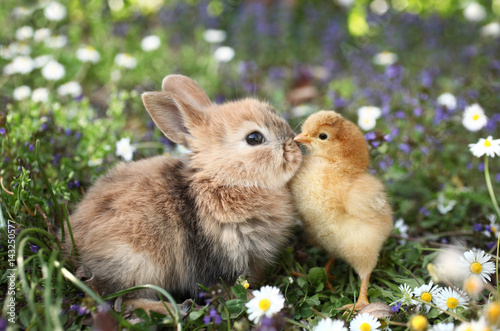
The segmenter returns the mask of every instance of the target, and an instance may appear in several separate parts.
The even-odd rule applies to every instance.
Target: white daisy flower
[[[13,65],[13,63],[8,63],[10,64],[5,65],[3,69],[3,73],[8,76],[12,75],[16,73],[15,69]]]
[[[483,234],[489,238],[492,236],[492,233],[496,239],[499,235],[499,226],[496,222],[496,215],[494,214],[491,214],[486,216],[486,217],[490,222],[489,226],[489,230],[487,230],[483,231]]]
[[[65,75],[65,69],[63,65],[54,60],[50,60],[45,66],[44,65],[41,71],[45,79],[50,80],[58,80],[64,77]]]
[[[16,30],[16,39],[22,41],[28,40],[29,39],[33,37],[34,30],[33,29],[31,26],[24,26]]]
[[[23,55],[27,56],[27,55],[31,54],[31,48],[26,42],[20,41],[22,42],[12,42],[9,46],[10,51],[15,55]]]
[[[14,99],[19,101],[27,99],[30,95],[31,93],[31,89],[29,86],[23,85],[24,86],[20,86],[14,89],[13,93],[13,97]]]
[[[413,292],[414,298],[418,298],[428,303],[434,302],[432,301],[435,300],[435,296],[439,293],[439,287],[433,283],[432,279],[429,283],[430,284],[425,284],[419,287],[415,288]],[[427,313],[428,312],[430,311],[431,307],[430,305],[425,305],[425,309]],[[414,300],[414,304],[417,305],[421,305],[423,304],[419,301]]]
[[[465,18],[469,21],[472,22],[477,22],[481,21],[485,19],[487,15],[487,13],[484,7],[483,6],[476,2],[470,2],[465,8],[463,13]]]
[[[37,29],[34,33],[33,38],[35,42],[44,42],[48,40],[50,38],[51,34],[51,30],[48,28],[40,28],[42,29]]]
[[[484,315],[487,321],[492,325],[498,325],[500,322],[500,304],[497,300],[492,302],[488,303],[484,309]]]
[[[384,66],[388,66],[393,64],[397,62],[398,58],[398,55],[394,53],[386,51],[375,54],[372,59],[374,64]]]
[[[374,117],[368,116],[362,116],[358,118],[358,125],[362,130],[367,131],[372,130],[376,125],[376,120]]]
[[[65,46],[66,46],[68,40],[66,36],[62,35],[55,35],[57,36],[52,36],[45,40],[45,45],[50,48],[55,49],[59,49],[64,47]]]
[[[285,300],[279,289],[276,287],[269,286],[265,286],[258,290],[253,291],[254,298],[245,304],[247,311],[249,315],[248,319],[258,324],[264,316],[268,317],[272,317],[276,313],[282,310],[284,306]]]
[[[357,111],[358,118],[359,117],[371,117],[375,119],[377,119],[381,117],[382,113],[380,108],[375,106],[361,106]]]
[[[446,323],[442,322],[444,323],[440,323],[433,325],[430,331],[454,331],[455,325],[454,327],[454,323]]]
[[[485,283],[490,281],[491,279],[489,275],[495,273],[495,266],[493,262],[490,262],[491,256],[482,250],[476,252],[469,250],[464,253],[463,257],[460,258],[460,261],[464,270],[466,277],[473,276],[480,278]]]
[[[463,250],[453,248],[449,248],[443,250],[439,252],[437,258],[436,256],[435,265],[436,269],[434,270],[439,281],[451,281],[459,283],[463,281],[463,274],[462,269],[460,265],[460,259],[463,255]]]
[[[89,165],[87,166],[93,167],[101,165],[103,162],[102,158],[97,158],[93,157],[95,158],[90,159],[87,164]]]
[[[351,7],[354,2],[354,0],[337,0],[337,3],[341,6],[345,8]]]
[[[500,24],[497,22],[492,22],[482,27],[480,31],[481,35],[482,36],[486,38],[492,38],[494,39],[500,37]]]
[[[226,32],[222,30],[216,29],[208,29],[204,32],[203,36],[205,41],[209,43],[219,43],[223,42],[226,38]]]
[[[480,138],[478,142],[474,144],[468,144],[469,148],[473,155],[477,157],[481,157],[486,154],[486,155],[491,157],[495,157],[495,155],[500,156],[500,139],[493,140],[492,136],[488,136],[488,139]]]
[[[65,18],[66,16],[67,11],[65,6],[60,3],[56,1],[52,1],[45,7],[44,12],[45,17],[50,21],[59,21]]]
[[[456,109],[457,103],[456,97],[452,94],[448,92],[441,94],[437,99],[437,101],[438,105],[445,106],[447,109],[452,110]]]
[[[462,121],[462,123],[467,130],[474,132],[479,130],[483,128],[487,123],[487,118],[482,107],[477,103],[467,107],[464,111]]]
[[[376,318],[371,315],[367,313],[362,313],[364,314],[358,314],[350,323],[350,331],[379,331],[380,329],[381,324]]]
[[[216,49],[214,53],[215,60],[220,63],[225,63],[230,61],[234,58],[235,54],[235,52],[233,48],[226,46],[221,46]]]
[[[474,298],[477,298],[479,294],[483,291],[484,287],[484,283],[483,282],[479,277],[474,276],[470,276],[464,280],[463,289],[468,295]]]
[[[313,331],[347,331],[347,327],[345,327],[345,324],[343,320],[333,320],[330,318],[323,318],[313,329]]]
[[[100,54],[94,47],[90,46],[86,46],[81,48],[76,51],[76,57],[82,62],[86,62],[97,63],[100,59]]]
[[[370,10],[374,13],[380,16],[385,14],[389,9],[389,4],[384,0],[375,0],[370,3]]]
[[[15,55],[9,45],[0,45],[0,57],[7,60],[12,59]]]
[[[44,66],[52,60],[53,60],[53,57],[50,55],[43,55],[36,57],[34,60],[34,64],[35,68],[40,68]]]
[[[148,52],[153,51],[159,48],[161,43],[161,41],[159,37],[155,35],[151,35],[144,37],[141,42],[141,47],[144,51]]]
[[[26,74],[30,73],[34,68],[34,61],[28,56],[17,56],[13,59],[12,64],[12,68],[15,73]]]
[[[413,296],[413,292],[408,284],[400,284],[398,288],[400,289],[402,296],[402,298],[398,300],[397,301],[397,302],[401,302],[403,304],[409,305],[413,305],[413,302],[415,301],[412,300]]]
[[[135,152],[136,148],[130,144],[130,138],[128,137],[126,138],[121,138],[116,144],[116,156],[122,157],[125,161],[131,161],[133,157],[133,153]]]
[[[402,218],[399,218],[394,224],[394,229],[398,230],[399,233],[402,237],[407,238],[408,238],[408,233],[407,233],[409,229],[408,225],[406,224]]]
[[[123,67],[128,69],[132,69],[136,67],[137,63],[137,60],[131,55],[127,53],[120,53],[115,56],[115,60],[114,61],[118,66]]]
[[[32,12],[33,11],[28,8],[23,6],[18,6],[20,7],[15,7],[12,12],[12,16],[18,18],[26,17],[30,15],[31,15]]]
[[[444,310],[450,310],[455,312],[458,307],[464,307],[468,306],[468,296],[460,290],[457,291],[450,287],[442,289],[436,296],[435,302],[438,307]]]
[[[69,95],[73,97],[77,97],[81,95],[82,93],[82,88],[81,86],[78,82],[72,81],[66,83],[59,86],[57,90],[58,94],[62,96]]]
[[[31,97],[32,100],[37,103],[44,103],[48,101],[49,97],[49,90],[46,88],[38,88],[34,90],[33,91]]]

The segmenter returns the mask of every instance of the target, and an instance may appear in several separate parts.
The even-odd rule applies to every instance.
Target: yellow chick
[[[305,230],[312,242],[326,250],[333,258],[338,257],[352,266],[361,279],[359,295],[355,308],[357,311],[370,303],[367,295],[370,276],[377,263],[379,253],[385,241],[391,233],[393,226],[392,210],[388,202],[383,183],[367,172],[369,164],[369,151],[363,135],[358,127],[334,111],[320,111],[311,115],[302,126],[302,133],[296,136],[295,140],[306,147],[307,152],[297,173],[290,183],[297,209],[302,219]]]

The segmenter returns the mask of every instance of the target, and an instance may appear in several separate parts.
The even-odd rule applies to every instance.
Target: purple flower
[[[81,298],[84,298],[85,294],[83,292],[79,292],[78,294],[77,292],[77,296]]]
[[[217,314],[217,310],[213,307],[212,307],[209,312],[209,316],[212,318],[214,318]]]
[[[68,188],[71,189],[73,188],[73,182],[71,181],[69,182],[68,183]]]
[[[214,315],[213,321],[214,319],[214,324],[218,325],[219,324],[220,324],[222,320],[221,321],[221,317],[218,313],[215,317]]]
[[[474,231],[478,232],[482,231],[483,227],[482,224],[478,223],[475,223],[473,227]]]
[[[372,141],[371,144],[372,146],[376,148],[377,147],[380,145],[380,142],[375,140],[376,141]]]
[[[44,122],[44,123],[41,124],[41,130],[44,131],[48,128],[48,124]]]
[[[383,135],[385,136],[383,137],[386,142],[390,142],[392,141],[392,137],[391,134],[385,134],[387,135]]]
[[[500,173],[497,173],[495,176],[497,182],[500,182]]]
[[[496,242],[489,242],[491,243],[487,243],[487,250],[492,250],[495,246],[496,248]]]
[[[5,317],[1,317],[0,320],[0,331],[2,331],[6,330],[8,324],[7,323],[7,319]]]
[[[402,143],[398,145],[398,147],[403,153],[407,154],[411,152],[411,148],[409,144],[405,143]]]
[[[70,310],[73,311],[78,311],[80,307],[81,306],[77,305],[74,304],[70,306]]]
[[[430,214],[429,209],[428,211],[425,207],[421,207],[419,210],[419,213],[424,215],[425,216],[429,216]]]
[[[393,306],[391,308],[392,311],[397,313],[397,311],[398,313],[401,307],[401,302],[398,302]]]
[[[30,244],[30,250],[35,253],[38,253],[39,247],[36,245],[32,244],[31,246]]]
[[[375,132],[372,131],[365,134],[365,139],[368,140],[372,140],[376,138],[376,136]]]
[[[420,117],[421,115],[422,117],[423,111],[421,107],[417,107],[413,109],[413,112],[414,116]]]
[[[399,119],[404,119],[405,117],[405,113],[402,111],[398,111],[395,113],[395,117]]]
[[[5,135],[6,133],[6,129],[2,127],[0,129],[0,135]]]
[[[492,232],[491,225],[485,225],[484,228],[484,230],[491,233]]]
[[[81,185],[79,181],[77,180],[75,180],[74,183],[75,187],[80,187]]]
[[[72,130],[68,128],[66,129],[65,130],[65,134],[66,136],[70,136],[72,134]]]
[[[479,163],[478,168],[478,169],[480,172],[484,172],[485,166],[484,168],[484,164],[483,162]]]
[[[90,313],[90,309],[84,306],[79,306],[77,313],[80,315],[84,315]]]
[[[211,317],[209,315],[205,315],[207,316],[204,316],[203,320],[204,324],[208,325],[209,323],[210,325]]]

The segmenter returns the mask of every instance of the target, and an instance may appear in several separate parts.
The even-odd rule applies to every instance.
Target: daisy
[[[31,93],[31,89],[29,86],[23,85],[24,86],[17,87],[13,92],[13,97],[14,99],[19,101],[27,99],[30,95]]]
[[[481,250],[476,252],[470,250],[465,252],[463,257],[460,258],[460,261],[464,269],[464,271],[467,277],[472,276],[478,277],[484,282],[489,282],[491,279],[489,275],[495,272],[495,266],[493,262],[490,262],[490,255]]]
[[[20,41],[22,42],[12,42],[9,46],[10,51],[15,55],[22,55],[26,56],[30,54],[31,54],[31,48],[26,42]]]
[[[206,42],[211,43],[218,43],[223,42],[226,38],[226,32],[222,30],[214,29],[208,29],[204,32],[203,36]]]
[[[436,258],[435,263],[435,270],[433,270],[436,274],[436,278],[438,279],[433,281],[445,281],[443,280],[458,282],[463,282],[463,274],[462,269],[460,265],[460,259],[463,255],[463,251],[455,248],[448,248],[439,252]]]
[[[457,103],[456,97],[452,94],[447,92],[442,94],[437,98],[437,104],[445,107],[450,110],[456,109]]]
[[[40,68],[44,66],[54,58],[50,55],[43,55],[36,57],[34,60],[34,67],[36,68]]]
[[[500,139],[493,140],[492,136],[488,136],[488,139],[480,138],[478,142],[474,144],[468,144],[469,148],[473,155],[477,157],[481,157],[486,154],[486,155],[491,157],[495,157],[495,155],[500,156]]]
[[[35,42],[44,42],[46,41],[50,38],[51,34],[51,30],[47,28],[40,28],[42,29],[37,29],[34,33],[33,38]]]
[[[439,323],[439,324],[432,325],[434,326],[429,330],[434,331],[454,331],[455,325],[454,327],[454,323]]]
[[[376,318],[371,315],[367,313],[361,313],[363,314],[356,315],[356,317],[351,321],[350,326],[350,331],[379,331],[379,326],[380,328],[381,324]]]
[[[135,68],[137,64],[137,60],[131,55],[127,53],[120,53],[115,56],[115,60],[114,60],[117,65],[124,68],[131,69]]]
[[[449,200],[445,197],[443,193],[440,193],[437,200],[437,208],[440,213],[444,215],[451,211],[454,207],[456,205],[456,201],[454,200]]]
[[[434,285],[432,280],[428,283],[430,284],[425,284],[421,286],[414,289],[413,293],[415,298],[418,298],[428,303],[431,303],[435,298],[439,291],[439,287],[436,285]],[[425,308],[428,313],[431,308],[431,305],[425,305]],[[414,300],[414,304],[417,305],[421,305],[422,303],[418,301]]]
[[[43,103],[48,101],[49,97],[49,90],[46,88],[38,88],[34,90],[33,91],[31,97],[34,102],[39,103]]]
[[[45,79],[50,80],[58,80],[64,77],[65,75],[65,69],[63,65],[54,60],[50,60],[45,66],[44,65],[41,71]]]
[[[484,315],[488,322],[493,325],[497,325],[500,321],[500,303],[497,301],[488,304],[484,309]]]
[[[344,321],[340,320],[333,320],[330,318],[323,318],[313,329],[313,331],[347,331]]]
[[[490,222],[490,224],[486,226],[485,227],[485,231],[482,233],[489,238],[490,238],[492,234],[493,234],[495,238],[498,238],[499,234],[499,227],[497,223],[496,222],[496,215],[492,214],[488,215],[486,217]]]
[[[26,17],[32,14],[32,10],[29,9],[29,8],[22,6],[18,6],[20,7],[15,7],[12,12],[12,16],[19,18]]]
[[[264,316],[268,317],[272,317],[276,313],[280,311],[284,306],[285,300],[279,289],[276,287],[268,286],[264,286],[259,290],[253,291],[254,298],[245,304],[249,315],[249,320],[258,323]]]
[[[457,291],[450,287],[442,289],[436,296],[436,305],[440,308],[444,310],[450,310],[455,312],[457,307],[463,307],[465,308],[468,304],[468,298],[466,294],[459,290]]]
[[[370,10],[376,14],[380,16],[381,16],[387,12],[389,8],[389,7],[388,3],[384,0],[375,0],[370,3]]]
[[[386,51],[380,53],[378,53],[373,56],[373,63],[377,65],[386,66],[388,66],[394,64],[398,59],[398,55],[394,53]]]
[[[234,58],[235,52],[233,48],[226,46],[222,46],[218,48],[217,48],[214,53],[215,60],[220,63],[225,63],[230,61]]]
[[[128,137],[126,138],[121,138],[116,144],[116,155],[123,158],[126,161],[131,161],[133,157],[133,153],[135,152],[136,148],[130,144],[130,138]]]
[[[65,18],[66,16],[66,7],[60,3],[56,1],[52,1],[45,7],[44,12],[45,17],[50,21],[59,21]]]
[[[76,51],[76,57],[82,62],[86,62],[97,63],[100,59],[100,54],[94,47],[90,46],[86,46],[86,47],[81,48]]]
[[[482,27],[480,33],[481,31],[481,35],[486,38],[496,38],[500,37],[500,24],[497,22],[492,22]]]
[[[357,110],[358,117],[373,117],[371,118],[378,119],[382,114],[381,110],[379,107],[373,106],[362,106]]]
[[[89,163],[87,163],[89,167],[93,167],[101,165],[103,162],[102,158],[98,158],[94,157],[95,158],[91,158],[88,162]]]
[[[365,115],[358,118],[358,125],[362,130],[367,131],[372,130],[376,125],[376,120],[374,117],[368,116]]]
[[[159,37],[155,35],[149,35],[142,39],[141,43],[141,47],[144,51],[148,52],[153,51],[159,48],[161,41]]]
[[[82,93],[82,89],[81,85],[77,82],[74,81],[70,81],[58,87],[57,91],[59,95],[63,96],[68,95],[72,96],[73,97],[77,97],[81,95]]]
[[[33,37],[34,30],[33,29],[31,26],[23,26],[16,31],[16,38],[17,40],[24,41],[29,39]]]
[[[31,72],[34,68],[34,62],[32,58],[28,56],[17,56],[13,59],[12,64],[12,69],[14,73],[27,74]]]
[[[477,22],[481,21],[485,19],[487,15],[487,13],[484,7],[483,6],[476,2],[470,2],[465,8],[463,13],[465,18],[469,21],[472,22]]]
[[[399,288],[402,293],[402,298],[398,300],[397,301],[397,302],[401,302],[407,305],[412,305],[414,301],[412,300],[413,296],[413,292],[408,284],[402,284],[398,286],[400,287]]]
[[[487,118],[482,107],[477,103],[467,107],[464,111],[463,117],[462,119],[462,123],[467,130],[474,132],[479,130],[483,128],[487,123]]]
[[[45,45],[50,48],[55,49],[59,49],[65,46],[66,46],[68,40],[66,36],[60,35],[54,35],[56,36],[52,36],[45,40]]]
[[[412,330],[421,331],[422,331],[426,330],[428,325],[428,321],[426,317],[421,315],[415,315],[410,321],[410,326]]]
[[[477,298],[479,294],[483,291],[484,287],[484,284],[482,280],[478,277],[473,276],[469,276],[469,277],[465,279],[463,286],[464,291],[470,296],[474,298]]]

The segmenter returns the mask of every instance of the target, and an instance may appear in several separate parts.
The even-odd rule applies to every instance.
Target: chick
[[[302,219],[305,230],[312,242],[326,250],[331,256],[340,258],[352,266],[361,279],[359,295],[355,308],[360,309],[369,304],[367,295],[370,275],[375,267],[383,244],[393,229],[392,211],[387,199],[383,184],[366,171],[369,165],[369,151],[363,135],[358,127],[334,111],[319,111],[308,118],[302,126],[302,133],[296,136],[295,140],[306,147],[307,152],[297,173],[290,183],[297,209]]]

